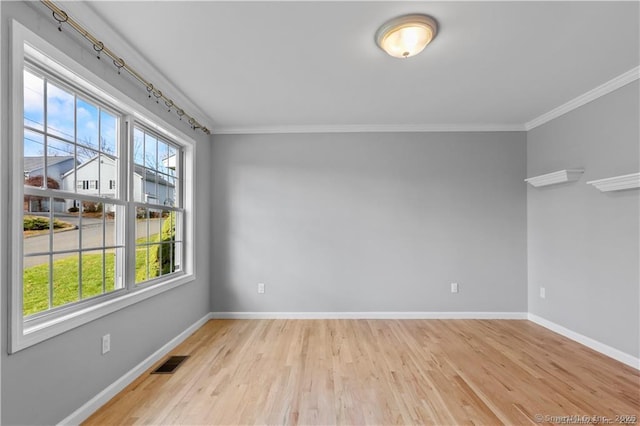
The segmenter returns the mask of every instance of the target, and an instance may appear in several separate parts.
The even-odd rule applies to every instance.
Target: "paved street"
[[[79,247],[79,242],[80,234],[82,234],[82,248],[101,247],[103,239],[102,226],[102,219],[83,218],[82,223],[82,233],[77,229],[59,232],[55,232],[53,244],[54,251],[70,250],[77,250]],[[24,239],[24,254],[43,252],[47,251],[49,246],[49,235],[38,235],[36,236],[28,237]],[[113,220],[107,220],[105,228],[105,245],[115,245],[115,229]],[[24,269],[48,261],[46,257],[24,257]],[[149,225],[149,232],[151,235],[159,233],[163,219],[151,219]],[[77,217],[60,217],[60,219],[78,226],[79,221]],[[136,226],[136,238],[144,237],[146,231],[143,226]],[[56,260],[69,256],[71,254],[61,255],[54,256]],[[144,222],[137,222],[141,224]]]

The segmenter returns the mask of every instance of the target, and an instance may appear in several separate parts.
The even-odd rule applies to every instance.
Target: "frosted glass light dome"
[[[376,33],[376,42],[378,46],[392,57],[401,58],[407,58],[415,55],[421,52],[433,39],[437,32],[437,24],[435,20],[428,15],[416,14],[402,16],[391,20],[382,25]]]

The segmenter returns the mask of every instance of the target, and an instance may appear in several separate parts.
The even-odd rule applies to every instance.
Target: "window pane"
[[[139,128],[134,128],[134,138],[133,136],[134,142],[133,150],[134,160],[135,164],[140,165],[144,165],[144,134]]]
[[[151,135],[146,134],[144,139],[145,143],[145,160],[144,165],[148,168],[156,170],[157,168],[157,139]]]
[[[48,204],[49,198],[25,195],[24,200],[23,225],[23,253],[26,255],[36,253],[45,253],[49,251],[50,241],[50,219],[48,213],[44,214],[31,211],[39,208],[46,203]]]
[[[56,307],[79,300],[79,253],[74,253],[58,254],[53,256],[53,262],[52,266],[53,274],[52,278],[53,284],[53,306]]]
[[[77,151],[78,169],[80,166],[87,167],[91,163],[89,168],[85,171],[78,172],[78,179],[89,180],[98,180],[98,171],[99,167],[98,158],[98,152],[94,150],[80,146],[77,147]]]
[[[49,215],[44,213],[49,213],[49,198],[47,197],[34,196],[30,195],[24,195],[23,211],[27,214],[39,217],[43,217],[47,220],[46,224],[46,228],[42,228],[43,225],[38,220],[33,223],[24,222],[25,230],[35,230],[48,229],[48,221]]]
[[[156,180],[156,174],[149,169],[145,169],[144,172],[143,182],[144,194],[144,202],[154,204],[158,204],[158,198]]]
[[[40,312],[49,309],[49,255],[46,256],[24,257],[23,262],[23,315],[26,316]]]
[[[98,183],[100,178],[100,171],[102,166],[98,152],[78,145],[77,150],[77,163],[75,171],[75,177],[73,172],[69,173],[65,178],[72,182],[74,177],[77,179],[76,190],[80,193],[94,195],[99,195],[99,187]]]
[[[54,200],[53,251],[79,250],[79,231],[77,227],[79,221],[78,216],[67,212],[68,208],[74,210],[71,206],[78,205],[78,201],[71,199],[55,199]]]
[[[172,177],[167,176],[167,183],[168,181],[167,187],[168,185],[167,192],[167,201],[166,205],[174,206],[178,206],[177,199],[177,194],[176,192],[177,188],[177,184],[176,186],[177,179]]]
[[[135,165],[135,170],[133,174],[132,181],[131,183],[133,187],[133,197],[134,197],[133,201],[138,202],[144,202],[144,189],[143,184],[144,168],[141,166]]]
[[[119,288],[117,281],[117,277],[118,259],[122,259],[123,249],[111,249],[105,251],[105,292],[107,293],[115,290]]]
[[[157,186],[158,204],[165,205],[172,205],[170,198],[169,183],[167,175],[157,174]]]
[[[47,129],[49,133],[60,137],[70,141],[74,141],[74,128],[75,124],[74,115],[74,95],[68,92],[47,81]]]
[[[161,245],[161,262],[160,275],[166,275],[174,272],[174,266],[175,262],[174,253],[175,255],[174,248],[175,243],[166,243]]]
[[[44,126],[44,79],[33,74],[26,69],[24,72],[24,125],[40,130],[43,130]]]
[[[104,207],[102,202],[86,201],[82,201],[82,218],[81,233],[82,247],[83,249],[98,248],[102,248],[104,243],[103,212]]]
[[[77,127],[76,129],[77,143],[90,147],[94,149],[99,149],[99,140],[98,107],[80,98],[77,98],[76,103],[76,111]]]
[[[117,132],[118,121],[116,117],[108,112],[101,109],[100,114],[100,150],[105,153],[115,156],[118,156],[117,147],[117,140],[118,130]]]
[[[146,208],[138,207],[137,209],[136,232],[136,244],[143,244],[149,242],[149,230],[148,211]]]
[[[171,225],[173,224],[171,212],[153,209],[139,209],[145,211],[138,216],[144,216],[137,220],[136,261],[136,284],[169,273],[172,267],[171,249],[168,244],[162,242],[170,242],[172,231]]]
[[[93,179],[99,179],[100,196],[101,195],[107,196],[113,198],[117,196],[117,180],[118,182],[117,163],[115,158],[100,153],[99,158],[99,177],[97,174]]]
[[[158,142],[158,171],[164,173],[168,173],[169,156],[168,145],[160,140]]]
[[[110,268],[105,269],[104,263],[110,262],[113,263],[114,256],[112,252],[105,257],[102,250],[98,250],[94,251],[82,252],[82,298],[84,299],[103,294],[103,288],[105,273]]]
[[[104,207],[105,229],[105,239],[104,243],[105,247],[112,247],[118,245],[117,232],[117,223],[116,219],[120,219],[122,218],[118,212],[119,208],[118,206],[111,204],[105,204]]]
[[[173,241],[175,241],[175,222],[176,212],[165,211],[163,215],[163,221],[161,231],[161,241],[163,244],[158,248],[159,252],[158,257],[159,269],[160,275],[165,275],[174,271],[175,257],[175,250]]]
[[[172,176],[176,176],[178,165],[178,154],[176,148],[170,145],[168,147],[168,162],[167,160],[168,168],[168,173]]]
[[[44,138],[41,134],[31,131],[25,129],[24,133],[23,154],[24,155],[23,160],[24,184],[30,186],[42,187],[44,182],[43,178],[44,174]]]
[[[163,214],[162,233],[162,242],[172,241],[176,240],[175,239],[175,219],[177,212],[168,211]]]
[[[41,168],[43,167],[42,163],[42,159],[44,156],[44,140],[43,136],[39,133],[26,129],[25,129],[24,133],[24,137],[23,154],[25,158],[35,157],[41,161],[37,165]],[[34,169],[27,169],[27,165],[25,163],[25,171],[30,171]]]
[[[171,259],[168,251],[165,252],[165,242],[169,241],[170,235],[172,231],[170,227],[171,223],[170,219],[168,220],[170,213],[169,211],[161,211],[161,225],[159,234],[157,239],[161,244],[155,247],[154,246],[155,254],[153,261],[158,276],[168,273],[169,268],[167,267],[166,272],[162,272],[165,268],[165,263]]]
[[[135,283],[137,284],[146,281],[148,278],[148,256],[148,246],[136,246],[136,274]]]
[[[74,144],[65,142],[54,138],[49,137],[47,140],[47,155],[46,159],[47,169],[47,187],[51,189],[62,189],[65,187],[73,188],[73,170],[75,163],[75,148]],[[63,182],[63,178],[69,179],[69,175],[72,181],[67,183]]]
[[[161,231],[163,222],[163,211],[154,209],[149,209],[149,238],[150,242],[159,242],[161,237],[160,236]]]

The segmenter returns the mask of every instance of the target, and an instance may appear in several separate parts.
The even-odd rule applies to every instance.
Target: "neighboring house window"
[[[10,351],[14,352],[140,300],[147,298],[193,279],[192,258],[185,258],[185,228],[193,232],[185,217],[185,207],[192,204],[191,188],[185,189],[182,166],[193,162],[192,143],[182,135],[179,139],[162,128],[163,123],[147,121],[143,111],[126,103],[125,97],[97,78],[53,49],[43,40],[16,23],[14,45],[13,64],[20,64],[21,73],[14,73],[13,83],[18,89],[22,83],[23,117],[15,128],[14,165],[13,180],[20,179],[24,185],[12,184],[14,199],[22,201],[13,206],[14,217],[25,226],[14,230],[13,244],[15,253],[11,294],[11,312],[12,328]],[[43,56],[43,51],[49,51],[53,58]],[[138,158],[139,147],[144,155]]]

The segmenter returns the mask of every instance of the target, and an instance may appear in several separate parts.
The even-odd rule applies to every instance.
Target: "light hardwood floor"
[[[87,420],[88,425],[121,424],[239,425],[244,424],[377,424],[427,424],[448,425],[471,424],[536,424],[538,420],[555,420],[547,416],[603,416],[615,421],[617,416],[640,416],[640,372],[526,320],[211,320],[171,353],[192,356],[172,375],[150,375],[145,373]]]

